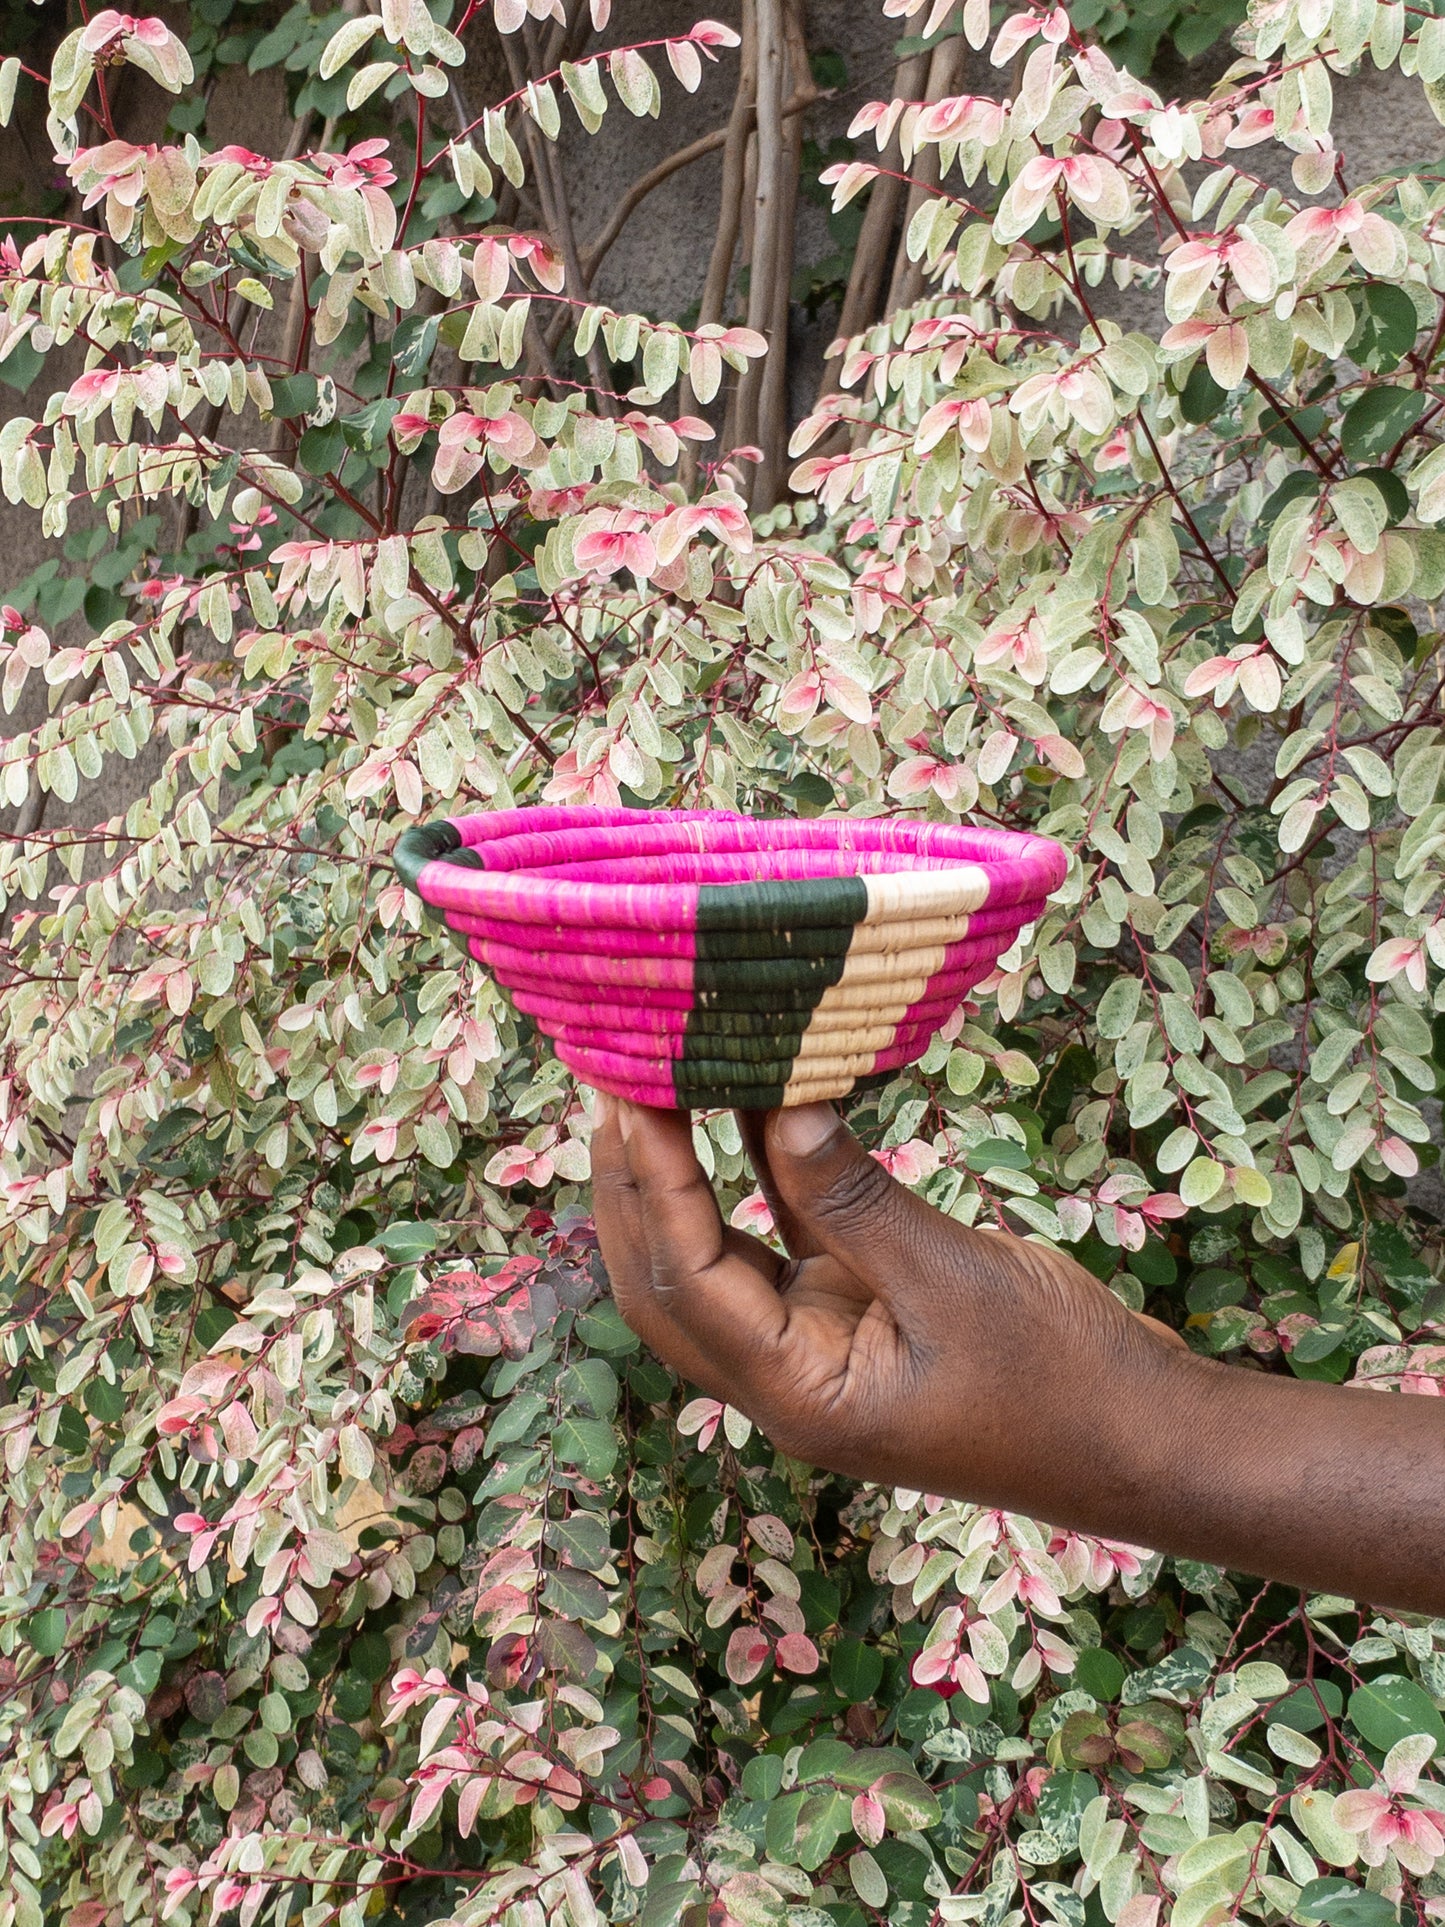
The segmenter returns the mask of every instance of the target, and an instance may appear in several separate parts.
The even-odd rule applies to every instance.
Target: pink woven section
[[[990,974],[1001,953],[1007,949],[1022,923],[1017,921],[1011,924],[1001,922],[993,927],[1009,941],[981,946],[977,941],[972,927],[968,938],[947,948],[942,966],[930,981],[921,999],[910,1008],[899,1029],[898,1043],[901,1048],[907,1039],[921,1039],[916,1048],[921,1050],[938,1025],[932,1014],[940,998],[951,998],[950,1010],[956,1009],[974,986]],[[879,1070],[892,1067],[879,1064]],[[1002,918],[1010,913],[996,913]]]
[[[650,1061],[664,1055],[671,1059],[680,1054],[685,1014],[674,1009],[658,1015],[673,1020],[639,1024],[637,1012],[620,1006],[571,1005],[530,997],[524,1005],[523,993],[515,995],[519,1006],[535,1016],[548,1035],[578,1051],[602,1050]],[[931,1004],[918,1003],[910,1014],[910,1032],[921,1032],[924,1044],[956,1009],[962,997],[947,992]],[[849,1036],[866,1022],[866,1012],[851,1024],[834,1026],[840,1050],[847,1050]],[[610,1024],[594,1021],[602,1008],[616,1011],[616,1019]],[[718,1056],[727,1055],[730,1039],[719,1039]],[[778,1018],[777,1031],[787,1028],[786,1017]],[[809,1036],[819,1035],[817,1026],[809,1025]]]
[[[645,933],[601,927],[578,930],[558,923],[544,933],[571,955],[585,953],[600,956],[627,956],[645,953],[665,957],[692,958],[697,953],[694,930],[663,930]],[[517,920],[453,910],[447,920],[456,932],[481,941],[472,946],[474,955],[485,962],[484,948],[494,943],[515,946],[520,939]],[[1018,906],[996,908],[991,905],[968,915],[968,936],[974,939],[1014,932],[1042,910],[1042,902],[1025,917]],[[899,863],[899,870],[913,867]],[[539,926],[538,939],[544,934]]]
[[[807,850],[763,849],[753,852],[680,851],[673,853],[600,858],[527,870],[529,874],[557,880],[596,883],[725,884],[743,882],[806,880],[828,877],[925,871],[940,872],[954,867],[955,859],[884,852],[860,852],[840,849]]]
[[[634,946],[629,954],[606,956],[562,946],[555,950],[474,939],[470,947],[474,956],[493,970],[506,985],[553,992],[561,985],[603,985],[638,990],[662,989],[687,992],[690,1005],[695,977],[693,956],[661,956],[644,949],[645,933],[631,933]]]

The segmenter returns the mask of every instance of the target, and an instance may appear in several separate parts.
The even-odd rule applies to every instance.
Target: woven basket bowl
[[[443,820],[405,832],[393,853],[398,872],[553,1042],[558,1056],[585,1084],[661,1108],[771,1108],[845,1096],[861,1081],[913,1061],[1064,879],[1066,856],[1056,843],[1027,835],[902,820],[754,819],[723,813],[541,807]]]

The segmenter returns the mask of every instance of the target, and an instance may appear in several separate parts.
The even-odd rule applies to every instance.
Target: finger
[[[594,1215],[603,1258],[616,1305],[625,1322],[662,1361],[684,1378],[719,1396],[715,1375],[705,1357],[667,1315],[652,1289],[653,1264],[638,1190],[631,1173],[621,1133],[616,1100],[606,1093],[597,1093],[591,1151]]]
[[[609,1279],[624,1316],[648,1270],[645,1238],[639,1204],[622,1140],[614,1097],[600,1091],[595,1096],[593,1129],[589,1146],[595,1223]]]
[[[819,1247],[805,1226],[797,1218],[779,1191],[768,1157],[765,1127],[769,1113],[757,1110],[739,1110],[735,1114],[747,1153],[759,1186],[772,1214],[778,1234],[790,1255],[796,1260],[818,1255]]]
[[[773,1178],[786,1205],[822,1250],[851,1270],[898,1315],[943,1297],[957,1302],[961,1289],[998,1285],[1008,1279],[1007,1242],[967,1231],[898,1183],[860,1144],[828,1104],[812,1104],[771,1113],[766,1126],[767,1154]]]
[[[694,1152],[690,1124],[687,1116],[624,1103],[620,1108],[620,1121],[629,1169],[636,1189],[652,1263],[649,1289],[654,1302],[712,1366],[737,1375],[739,1398],[775,1353],[786,1325],[786,1312],[776,1289],[783,1261],[764,1246],[725,1229],[713,1193]]]

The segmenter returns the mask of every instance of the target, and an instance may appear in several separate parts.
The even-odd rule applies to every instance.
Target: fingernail
[[[838,1122],[836,1112],[827,1103],[812,1103],[781,1111],[775,1129],[776,1137],[784,1150],[795,1157],[805,1157],[818,1150],[834,1131]]]
[[[618,1100],[616,1105],[618,1123],[620,1134],[624,1144],[630,1141],[633,1126],[632,1107],[627,1100]]]
[[[593,1123],[594,1129],[605,1127],[613,1121],[616,1113],[616,1100],[610,1093],[597,1089],[594,1094],[593,1115]]]

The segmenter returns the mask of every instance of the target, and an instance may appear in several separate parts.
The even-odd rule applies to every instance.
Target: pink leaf
[[[884,1810],[877,1798],[868,1790],[857,1795],[852,1802],[851,1817],[854,1831],[867,1847],[877,1845],[883,1837],[886,1825]]]
[[[776,1654],[778,1666],[797,1674],[811,1674],[817,1671],[820,1663],[818,1648],[810,1637],[802,1632],[790,1632],[783,1635],[778,1642]]]
[[[770,1656],[770,1644],[766,1636],[758,1628],[743,1626],[735,1629],[729,1639],[724,1658],[725,1669],[730,1680],[739,1685],[749,1684],[763,1668]]]

